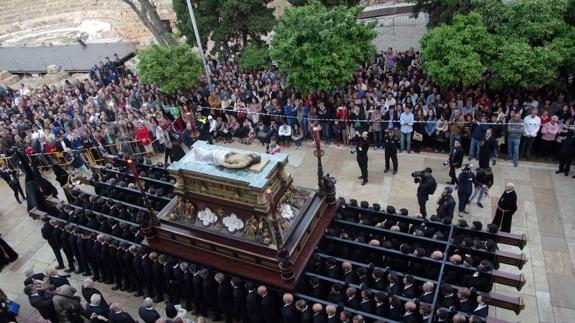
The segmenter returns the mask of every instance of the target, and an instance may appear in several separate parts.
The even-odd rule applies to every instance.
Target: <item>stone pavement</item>
[[[570,322],[575,315],[575,217],[575,205],[569,200],[575,196],[575,179],[554,174],[555,165],[520,162],[520,167],[514,168],[509,162],[499,161],[494,168],[495,183],[484,203],[485,208],[481,209],[474,205],[467,207],[471,214],[464,217],[469,221],[480,220],[485,224],[491,221],[491,211],[502,191],[505,183],[510,181],[516,184],[519,202],[519,209],[513,221],[513,232],[527,232],[529,240],[523,251],[529,260],[522,270],[527,282],[520,292],[511,287],[495,284],[496,293],[522,296],[526,306],[524,311],[518,316],[507,310],[492,308],[490,315],[513,322]],[[383,173],[384,165],[383,150],[369,151],[369,183],[363,187],[357,177],[360,172],[354,157],[346,147],[333,145],[327,147],[323,161],[324,171],[335,177],[338,196],[379,203],[383,206],[390,204],[398,208],[407,208],[412,215],[418,210],[415,195],[416,187],[410,175],[412,171],[432,167],[439,186],[435,194],[428,203],[428,210],[434,209],[434,203],[448,180],[447,170],[442,165],[446,155],[425,153],[399,154],[399,173],[394,176]],[[20,255],[20,259],[0,272],[0,286],[10,298],[22,305],[20,322],[41,322],[40,317],[30,305],[22,291],[23,269],[31,266],[38,272],[56,265],[54,256],[49,246],[42,240],[40,232],[41,222],[33,220],[27,216],[25,206],[17,204],[8,186],[2,182],[0,186],[0,232],[4,238]],[[311,142],[306,142],[302,150],[286,149],[290,156],[290,171],[297,186],[315,187],[317,162],[313,155]],[[136,317],[142,299],[131,297],[126,293],[110,291],[110,286],[96,283],[109,302],[120,302],[125,304],[126,310]],[[263,147],[255,143],[249,147],[235,142],[232,146],[263,152]],[[72,274],[71,283],[79,289],[83,277]],[[501,264],[503,271],[516,272],[517,268]],[[516,247],[501,246],[505,250],[520,252]],[[53,174],[48,171],[47,176],[53,180]],[[158,305],[159,310],[163,310],[163,305]]]

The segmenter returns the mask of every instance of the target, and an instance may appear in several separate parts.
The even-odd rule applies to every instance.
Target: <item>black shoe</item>
[[[358,179],[362,179],[364,177],[360,176],[359,175]]]
[[[22,204],[22,203],[19,199],[15,199],[17,200],[17,203]]]
[[[362,186],[367,184],[368,181],[367,180],[363,180],[361,184]]]
[[[453,185],[453,183],[449,181],[447,181],[446,184],[449,185]]]
[[[66,269],[65,272],[67,273],[71,273],[75,271],[73,268],[68,268],[70,269]]]
[[[565,173],[566,178],[568,175],[569,177],[569,173]]]
[[[468,212],[464,210],[465,211],[460,211],[465,214],[470,214]]]
[[[115,286],[110,289],[114,291],[121,289],[119,287]]]
[[[55,269],[60,270],[65,268],[65,266],[61,265],[57,266],[56,265]]]
[[[389,169],[385,169],[384,172],[384,173],[388,173],[389,171]]]
[[[394,170],[393,173],[393,175],[397,174],[397,170]]]
[[[556,173],[554,174],[558,174],[564,172],[560,170],[558,170],[554,172]]]
[[[482,203],[478,203],[480,202],[477,203],[478,207],[483,208],[483,207]]]

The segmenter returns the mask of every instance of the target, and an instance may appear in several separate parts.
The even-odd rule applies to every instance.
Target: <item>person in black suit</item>
[[[456,303],[456,307],[458,311],[466,313],[471,313],[475,309],[476,305],[476,292],[474,288],[469,289],[465,287],[463,287],[458,290],[457,295],[458,300]]]
[[[419,210],[424,220],[427,216],[426,207],[427,200],[429,199],[429,195],[433,194],[434,189],[437,185],[436,181],[431,174],[432,174],[432,169],[428,167],[424,169],[424,170],[420,179],[419,185],[417,191],[417,195]]]
[[[108,322],[111,323],[136,323],[136,322],[129,313],[123,311],[123,307],[121,304],[117,303],[112,303],[110,306],[110,312],[108,318]]]
[[[42,237],[46,240],[53,251],[58,263],[57,269],[61,269],[65,268],[63,260],[60,249],[61,249],[60,241],[56,240],[54,233],[55,229],[58,225],[58,221],[54,219],[50,219],[47,217],[43,217],[42,219],[44,223],[41,230]]]
[[[217,284],[217,309],[215,321],[221,320],[221,315],[223,315],[226,323],[232,323],[232,309],[233,304],[232,299],[232,289],[229,281],[228,281],[223,273],[218,273],[213,277]]]
[[[52,297],[44,290],[40,290],[33,284],[28,284],[24,289],[24,294],[28,295],[29,301],[31,306],[37,309],[40,314],[44,319],[49,320],[53,323],[57,323],[59,322],[57,314],[55,310],[54,305],[52,301]]]
[[[138,312],[139,316],[144,322],[145,323],[155,323],[161,317],[159,313],[154,309],[154,304],[152,299],[148,297],[144,299],[143,305],[139,308]]]
[[[365,185],[368,181],[368,155],[367,155],[369,148],[369,144],[368,137],[369,133],[366,131],[364,131],[358,141],[356,146],[357,160],[359,166],[361,171],[361,176],[358,178],[363,180],[361,185]]]
[[[414,285],[415,280],[413,276],[409,275],[406,275],[403,279],[404,286],[402,295],[407,298],[412,299],[416,297],[417,295],[417,286]]]
[[[459,141],[455,140],[453,145],[453,149],[450,154],[448,162],[449,166],[449,174],[451,181],[446,184],[454,185],[458,183],[458,180],[456,174],[456,170],[462,166],[464,156],[464,152]]]
[[[352,314],[351,312],[347,310],[342,310],[344,311],[340,312],[339,318],[341,323],[351,323],[352,318]]]
[[[326,323],[326,321],[327,319],[323,310],[323,306],[319,303],[315,303],[312,307],[313,314],[312,318],[312,322],[315,323]]]
[[[109,314],[109,308],[101,305],[101,294],[92,294],[90,301],[85,308],[87,316],[90,318],[92,323],[101,323],[106,322],[105,318],[107,318]]]
[[[282,299],[284,304],[281,310],[281,314],[282,320],[283,323],[297,323],[299,320],[299,316],[295,306],[294,307],[293,300],[293,295],[289,293],[285,293],[282,297]]]
[[[325,296],[324,290],[318,277],[314,276],[313,276],[309,278],[308,283],[309,285],[307,294],[315,298],[321,299],[321,298]]]
[[[246,320],[246,291],[244,287],[244,282],[240,278],[236,277],[232,277],[230,281],[232,288],[232,298],[233,304],[232,317],[237,321],[242,322]]]
[[[374,297],[375,305],[372,313],[377,316],[383,317],[387,317],[389,314],[389,306],[388,297],[386,293],[382,292],[377,292]]]
[[[497,209],[495,216],[492,223],[499,226],[499,230],[505,232],[509,233],[511,229],[512,218],[517,209],[517,195],[514,189],[514,183],[507,183],[505,186],[505,190],[501,196],[498,202]]]
[[[398,147],[400,144],[399,139],[396,137],[394,129],[388,129],[388,133],[384,139],[385,161],[385,168],[384,173],[388,173],[390,166],[390,160],[392,161],[393,169],[393,174],[396,175],[398,168],[398,158],[397,160]]]
[[[398,295],[402,295],[403,289],[403,285],[399,277],[396,273],[392,272],[388,274],[388,279],[389,283],[385,290],[386,292],[389,296]]]
[[[124,259],[126,263],[126,268],[131,268],[132,270],[128,275],[128,279],[131,281],[132,289],[136,291],[135,297],[139,297],[144,295],[143,288],[145,285],[145,280],[144,269],[142,265],[142,256],[138,252],[138,246],[133,245],[128,248],[128,252],[125,254]]]
[[[8,166],[4,165],[0,170],[0,177],[2,177],[13,191],[16,200],[19,204],[23,204],[19,198],[19,193],[24,200],[26,200],[26,197],[20,184],[19,178],[16,170],[11,170]]]
[[[346,290],[346,298],[344,303],[346,307],[348,307],[353,309],[357,309],[359,306],[360,301],[358,297],[357,296],[357,289],[353,287],[348,287]]]
[[[326,319],[327,323],[337,323],[339,322],[339,318],[337,315],[337,310],[336,306],[330,304],[326,306],[326,314],[327,318]]]
[[[90,278],[85,278],[83,284],[81,288],[81,293],[85,301],[89,303],[93,294],[99,294],[101,299],[100,302],[101,305],[107,308],[109,307],[108,303],[106,301],[99,290],[94,287],[94,281]]]
[[[337,266],[337,262],[335,258],[331,257],[326,260],[326,265],[325,274],[327,277],[335,279],[339,279],[339,269]]]
[[[472,315],[477,316],[484,318],[487,317],[489,310],[488,304],[489,304],[491,300],[488,294],[483,294],[478,295],[476,299],[477,305],[473,310],[471,313]]]
[[[207,308],[217,315],[218,311],[217,296],[217,286],[215,286],[215,280],[210,274],[209,269],[205,268],[200,271],[200,275],[202,278],[202,287],[204,302]]]
[[[302,299],[301,299],[296,302],[296,308],[299,313],[299,322],[302,323],[312,323],[313,318],[313,314],[311,309],[308,305],[306,301]]]
[[[153,301],[157,303],[164,301],[164,291],[165,283],[163,274],[164,264],[158,261],[159,255],[155,252],[151,252],[148,257],[151,261],[152,273],[151,280],[152,278],[152,285],[154,290],[154,294],[156,297]]]
[[[442,284],[440,288],[439,301],[440,305],[444,307],[449,308],[456,305],[457,299],[456,295],[453,292],[453,288],[448,284]]]
[[[357,280],[357,278],[356,274],[353,270],[353,266],[351,263],[346,261],[342,263],[341,267],[342,273],[343,271],[341,279],[351,284],[355,284]]]
[[[193,286],[193,290],[192,301],[194,305],[194,311],[191,313],[194,315],[201,315],[207,317],[208,311],[207,313],[207,309],[206,300],[204,299],[203,286],[203,278],[200,274],[200,268],[195,264],[190,264],[189,269],[193,276],[192,281]]]
[[[426,303],[431,304],[433,303],[434,293],[434,289],[435,287],[433,282],[429,281],[426,281],[422,286],[422,293],[420,297],[420,301]]]
[[[54,288],[57,288],[64,285],[70,285],[70,283],[67,278],[59,275],[56,269],[48,269],[46,272],[46,276],[48,276],[49,281],[50,285],[54,286]],[[66,276],[69,277],[69,276],[70,275]]]
[[[375,305],[372,299],[372,292],[368,289],[363,289],[361,292],[361,300],[358,306],[358,309],[363,312],[368,313],[372,313],[374,310]]]
[[[446,186],[437,202],[438,206],[436,211],[437,219],[442,220],[448,219],[447,221],[453,218],[456,203],[452,195],[453,190],[450,186]]]
[[[401,302],[397,297],[393,296],[391,298],[390,296],[389,307],[389,318],[393,320],[400,321],[402,316],[403,316],[403,310]]]
[[[247,281],[246,284],[247,293],[246,300],[246,310],[247,322],[262,323],[262,318],[261,299],[257,292],[255,283]]]
[[[469,214],[465,209],[466,205],[469,204],[475,181],[475,173],[471,172],[471,168],[469,164],[465,164],[462,171],[458,177],[458,181],[459,215],[461,217],[461,213]]]
[[[262,323],[275,323],[277,320],[277,313],[276,315],[277,305],[273,294],[269,292],[266,286],[262,285],[257,288],[257,294],[261,296],[261,303]]]
[[[24,281],[24,286],[31,285],[29,284],[34,284],[34,281],[43,281],[45,277],[45,274],[43,273],[34,273],[33,269],[31,268],[26,268],[23,272],[26,277],[26,279]]]
[[[70,243],[70,237],[72,230],[73,226],[69,224],[67,225],[59,225],[62,230],[59,237],[59,244],[62,248],[66,257],[68,264],[68,269],[65,270],[66,273],[70,273],[75,271],[75,263],[73,249]]]
[[[490,160],[495,154],[497,148],[497,144],[496,140],[492,136],[492,129],[487,129],[485,133],[485,137],[483,139],[480,143],[478,163],[479,163],[479,168],[485,169],[490,166]]]
[[[408,323],[416,323],[421,322],[421,318],[420,317],[416,302],[409,301],[404,304],[404,308],[405,312],[401,318],[401,322]]]

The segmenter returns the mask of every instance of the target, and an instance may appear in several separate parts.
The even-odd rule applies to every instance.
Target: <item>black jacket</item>
[[[385,136],[384,141],[385,156],[390,156],[397,155],[398,149],[398,147],[400,143],[398,138],[394,136],[393,138],[388,137],[390,136]]]
[[[464,152],[462,148],[454,148],[450,154],[449,157],[449,162],[450,166],[452,166],[456,168],[460,168],[461,167],[463,162]]]
[[[290,305],[285,305],[281,308],[281,312],[282,322],[285,323],[297,323],[299,318],[298,316],[298,312],[293,304],[288,304]]]
[[[108,322],[111,323],[136,323],[136,321],[132,318],[130,314],[122,311],[123,312],[115,313],[110,313],[108,317]]]
[[[357,144],[356,151],[358,161],[359,160],[367,160],[368,156],[367,155],[369,148],[369,141],[362,138],[360,138]]]
[[[52,298],[48,295],[46,295],[44,291],[39,291],[37,295],[33,295],[29,296],[29,301],[31,306],[37,309],[41,316],[45,319],[50,320],[53,322],[58,322],[57,314],[54,308],[54,303],[53,305]]]
[[[145,323],[154,323],[161,317],[159,313],[154,309],[147,309],[143,306],[139,308],[138,312],[139,316],[144,322]]]

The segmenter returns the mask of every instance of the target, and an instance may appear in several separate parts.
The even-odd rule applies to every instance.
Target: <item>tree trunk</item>
[[[146,28],[148,28],[158,43],[162,46],[166,46],[172,43],[171,38],[167,35],[167,31],[159,15],[156,10],[156,7],[148,0],[121,0],[125,3],[132,8]],[[136,4],[136,1],[139,5],[139,8]]]

